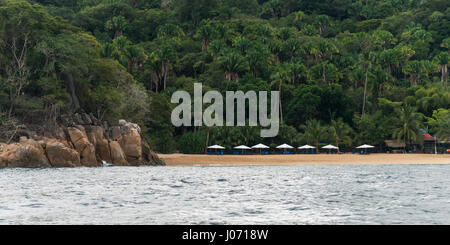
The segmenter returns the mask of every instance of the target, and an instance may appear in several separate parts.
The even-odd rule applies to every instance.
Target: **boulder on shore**
[[[111,155],[111,161],[114,165],[119,166],[130,166],[130,165],[126,158],[125,154],[122,149],[120,145],[117,141],[111,141],[109,144]]]
[[[77,127],[68,127],[67,130],[70,137],[70,140],[74,146],[76,150],[80,155],[80,161],[83,166],[101,166],[101,162],[97,161],[95,148],[93,144],[89,140],[85,131],[84,127],[78,124]]]
[[[123,126],[120,126],[121,131],[121,135],[119,136],[118,141],[122,149],[125,154],[127,161],[132,165],[143,165],[142,157],[141,136],[135,126],[129,123],[128,123]]]
[[[96,158],[98,162],[106,161],[106,162],[110,163],[112,162],[110,149],[108,140],[105,137],[103,131],[104,131],[102,127],[98,126],[85,126],[87,137],[88,135],[88,140],[93,144],[95,148]]]
[[[79,153],[75,150],[68,147],[62,142],[55,139],[52,139],[45,141],[45,148],[47,155],[48,159],[53,167],[74,167],[81,166],[80,157]]]
[[[23,136],[19,142],[3,146],[3,150],[0,154],[0,166],[5,167],[52,167],[46,158],[44,150],[41,145],[32,139],[27,139]]]

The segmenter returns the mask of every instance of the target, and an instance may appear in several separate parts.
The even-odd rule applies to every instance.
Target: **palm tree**
[[[126,28],[128,26],[128,22],[125,17],[121,16],[115,16],[111,18],[113,19],[107,21],[105,25],[105,27],[106,29],[114,32],[114,38],[118,38],[118,37],[122,36],[123,32]]]
[[[420,140],[423,135],[422,135],[420,131],[421,123],[421,119],[420,115],[416,112],[416,108],[408,105],[404,105],[404,106],[397,110],[399,126],[394,129],[392,136],[399,141],[403,139],[403,141],[405,144],[405,153],[406,151],[406,145],[408,142],[412,142]]]
[[[347,124],[343,122],[342,118],[337,119],[339,120],[332,120],[330,124],[329,131],[331,133],[332,137],[335,141],[336,146],[339,146],[340,141],[351,141],[350,135],[352,131],[351,127]]]
[[[114,57],[117,53],[117,49],[115,45],[111,43],[106,43],[106,44],[102,46],[102,48],[100,52],[100,56],[103,58],[114,58]]]
[[[364,115],[365,111],[366,102],[367,92],[367,88],[369,73],[369,71],[371,68],[370,53],[364,53],[366,54],[361,54],[359,57],[359,63],[363,65],[365,71],[364,86],[363,100],[362,107],[362,115]]]
[[[131,44],[131,41],[129,40],[124,36],[122,36],[115,38],[113,41],[113,43],[119,53],[123,51],[125,48]]]
[[[204,24],[198,28],[196,35],[196,37],[201,39],[202,41],[202,50],[203,52],[207,50],[209,45],[210,41],[214,34],[214,30],[212,26],[209,24]]]
[[[171,39],[176,40],[180,40],[185,34],[183,30],[178,26],[173,24],[166,24],[159,27],[157,35],[158,39],[163,40]]]
[[[387,87],[388,83],[391,79],[391,78],[387,72],[380,66],[379,65],[373,70],[372,75],[373,82],[372,85],[372,89],[377,96],[375,97],[378,97],[378,94],[382,91]]]
[[[410,82],[411,86],[417,85],[419,81],[422,68],[422,64],[421,62],[417,60],[413,60],[413,61],[408,62],[404,68],[403,71],[405,74],[410,76]]]
[[[245,56],[252,45],[251,41],[245,37],[239,36],[233,39],[233,47],[238,50],[241,54],[241,55]]]
[[[280,94],[280,101],[279,105],[281,122],[283,122],[282,101],[281,103],[282,97],[282,85],[283,83],[287,83],[291,81],[291,73],[290,69],[289,64],[285,63],[283,63],[278,66],[277,72],[272,75],[271,77],[272,81],[271,85],[278,84],[278,90]]]
[[[159,86],[161,82],[163,79],[163,75],[161,70],[162,64],[161,60],[158,55],[157,52],[152,52],[145,63],[145,68],[150,72],[151,76],[151,82],[149,86],[151,90],[152,88],[153,90],[153,85],[155,85],[155,92],[159,92]]]
[[[331,22],[330,17],[329,17],[326,15],[317,15],[316,17],[315,15],[314,22],[315,24],[318,29],[319,36],[320,35],[322,35],[326,28],[331,25]]]
[[[439,109],[434,111],[433,113],[433,117],[430,119],[431,123],[429,122],[430,126],[431,125],[435,132],[435,136],[439,139],[444,140],[450,139],[450,109],[448,110],[441,108]]]
[[[125,50],[124,55],[127,61],[127,68],[129,73],[133,74],[134,70],[147,59],[143,49],[135,45],[131,46],[127,46]]]
[[[312,143],[316,146],[318,153],[319,151],[319,146],[320,140],[324,138],[326,135],[327,131],[327,127],[322,126],[320,122],[315,119],[311,119],[313,120],[308,120],[305,125],[299,127],[305,131],[303,135],[304,137],[307,141],[309,143],[314,142]]]
[[[295,85],[297,81],[299,81],[303,74],[305,74],[307,71],[307,69],[305,65],[300,62],[292,62],[294,63],[290,63],[291,74],[292,78],[292,84],[294,84]]]
[[[447,82],[448,72],[448,66],[450,63],[450,55],[446,52],[440,52],[434,59],[434,61],[438,66],[441,73],[441,82]]]
[[[236,83],[239,79],[239,73],[243,72],[243,71],[247,70],[248,65],[244,57],[234,52],[230,52],[221,57],[220,58],[220,62],[222,67],[225,72],[225,76],[227,80],[232,81],[236,81]]]
[[[170,42],[164,44],[160,46],[160,48],[157,53],[158,56],[162,63],[161,66],[161,73],[163,77],[163,89],[165,90],[167,87],[167,79],[169,75],[170,67],[170,62],[176,58],[176,53]]]

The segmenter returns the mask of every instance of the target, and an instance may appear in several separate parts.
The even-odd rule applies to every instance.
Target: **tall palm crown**
[[[416,142],[421,139],[422,135],[420,131],[421,124],[420,115],[416,112],[416,108],[408,105],[404,105],[404,106],[397,110],[398,116],[398,127],[394,129],[392,136],[399,141],[402,140],[405,144],[405,148],[407,143]]]
[[[341,141],[351,141],[350,135],[352,131],[351,127],[342,120],[342,118],[337,119],[339,120],[332,120],[329,129],[329,131],[332,137],[335,141],[336,146],[338,146]]]
[[[327,127],[321,125],[321,124],[318,120],[314,119],[310,120],[308,120],[304,126],[303,124],[300,128],[304,130],[305,132],[303,135],[307,142],[312,143],[317,147],[317,150],[319,150],[319,144],[320,140],[324,138],[326,136],[327,132]]]
[[[230,52],[219,58],[222,68],[225,72],[225,76],[227,80],[231,81],[238,81],[239,79],[239,73],[244,71],[247,70],[248,65],[244,57],[234,52]]]

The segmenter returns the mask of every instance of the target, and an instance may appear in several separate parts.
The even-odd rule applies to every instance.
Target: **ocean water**
[[[128,167],[49,169],[0,169],[0,224],[271,224],[450,224],[450,165],[302,165],[298,166],[246,166],[230,167],[220,166],[168,167]]]

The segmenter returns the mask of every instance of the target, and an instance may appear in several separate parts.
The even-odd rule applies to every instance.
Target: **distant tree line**
[[[177,151],[188,153],[202,153],[208,144],[220,144],[229,147],[241,144],[265,143],[273,146],[282,143],[319,145],[326,142],[348,147],[364,143],[380,146],[388,139],[396,139],[407,144],[423,144],[423,131],[428,131],[443,141],[450,139],[450,91],[448,85],[450,54],[450,2],[445,0],[370,0],[364,1],[346,0],[115,0],[0,0],[0,139],[9,141],[16,130],[27,124],[54,121],[61,112],[85,111],[113,124],[122,118],[139,123],[155,151],[167,153]],[[281,92],[281,126],[279,135],[274,138],[260,138],[258,129],[250,127],[204,127],[176,128],[171,125],[170,114],[174,105],[169,102],[172,92],[181,89],[192,92],[195,82],[202,82],[206,89],[256,91],[276,90]]]

